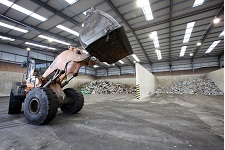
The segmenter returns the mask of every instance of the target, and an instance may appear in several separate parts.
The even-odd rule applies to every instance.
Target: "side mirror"
[[[21,63],[21,68],[26,68],[27,66],[27,62],[25,61]]]

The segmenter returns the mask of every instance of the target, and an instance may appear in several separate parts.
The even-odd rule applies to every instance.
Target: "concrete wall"
[[[191,74],[193,75],[189,74],[191,75],[185,75],[169,76],[156,76],[156,88],[160,87],[161,85],[162,87],[176,84],[182,81],[193,80],[191,79],[198,78],[204,78],[205,74]]]
[[[149,93],[154,93],[155,89],[155,76],[152,74],[138,63],[135,64],[136,72],[136,85],[139,85],[140,91],[140,99],[141,99],[148,96]]]
[[[136,79],[135,75],[122,75],[120,76],[110,76],[106,77],[108,76],[101,77],[97,77],[94,79],[99,80],[105,80],[110,82],[122,84],[135,87],[136,83]]]
[[[206,76],[207,78],[212,80],[217,86],[220,90],[224,92],[224,68],[222,69],[220,69],[206,74]]]

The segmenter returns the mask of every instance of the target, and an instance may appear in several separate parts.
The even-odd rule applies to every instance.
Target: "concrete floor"
[[[50,124],[42,126],[28,125],[22,114],[18,115],[7,115],[8,97],[0,98],[0,150],[16,150],[25,149],[30,150],[35,149],[66,150],[70,149],[79,150],[140,150],[144,149],[155,150],[222,150],[224,147],[223,137],[224,125],[224,96],[218,96],[184,95],[168,95],[166,94],[154,95],[143,101],[134,101],[135,95],[85,95],[85,106],[79,114],[71,115],[66,115],[59,111],[55,119]]]

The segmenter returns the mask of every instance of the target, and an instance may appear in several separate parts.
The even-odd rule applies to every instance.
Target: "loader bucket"
[[[123,27],[113,18],[109,15],[101,11],[91,8],[87,13],[84,21],[84,25],[80,32],[79,37],[80,42],[84,49],[85,48],[90,54],[90,55],[94,56],[100,60],[102,62],[106,62],[110,64],[114,63],[123,58],[134,53],[132,49],[125,31]]]

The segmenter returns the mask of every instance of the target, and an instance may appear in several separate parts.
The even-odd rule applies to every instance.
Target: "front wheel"
[[[28,123],[36,125],[46,124],[52,120],[53,120],[56,115],[58,108],[58,101],[57,96],[54,91],[48,88],[45,88],[41,87],[39,88],[33,88],[27,95],[25,99],[24,106],[24,115],[28,122]]]
[[[70,88],[68,88],[64,90],[64,92],[66,96],[69,100],[69,102],[65,104],[61,107],[61,110],[64,112],[62,113],[69,114],[74,114],[79,112],[83,107],[84,103],[84,99],[83,95],[80,91]]]

